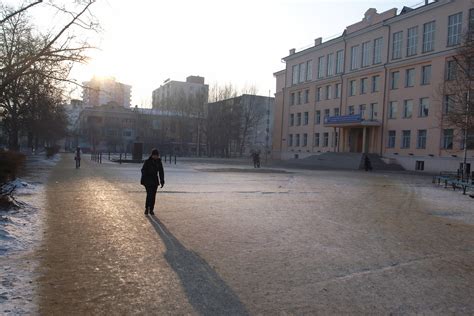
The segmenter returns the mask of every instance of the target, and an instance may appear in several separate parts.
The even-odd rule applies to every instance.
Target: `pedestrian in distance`
[[[161,187],[162,189],[165,183],[164,178],[164,173],[163,166],[158,149],[153,149],[149,158],[145,161],[141,170],[141,184],[145,186],[147,195],[145,205],[145,215],[154,215],[154,209],[156,194],[158,187],[161,183]]]
[[[76,169],[80,168],[81,154],[81,150],[79,146],[76,149],[75,155],[74,160],[75,158]]]
[[[370,160],[368,156],[368,155],[365,154],[364,157],[364,163],[365,171],[372,171],[371,161]]]

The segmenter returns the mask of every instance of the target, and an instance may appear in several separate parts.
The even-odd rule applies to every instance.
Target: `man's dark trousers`
[[[151,211],[155,210],[154,209],[156,194],[158,186],[156,185],[152,185],[150,186],[146,186],[146,190],[147,194],[146,199],[146,209],[148,209]]]

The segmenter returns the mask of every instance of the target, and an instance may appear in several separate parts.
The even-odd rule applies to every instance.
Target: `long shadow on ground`
[[[167,249],[165,254],[165,258],[179,277],[190,303],[193,307],[195,311],[202,315],[249,315],[245,307],[233,291],[208,264],[204,259],[194,252],[187,249],[171,234],[163,223],[156,216],[150,216],[148,219],[165,244]]]

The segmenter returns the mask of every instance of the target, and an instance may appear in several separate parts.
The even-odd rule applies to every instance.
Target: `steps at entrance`
[[[368,154],[369,159],[370,159],[373,170],[395,171],[401,171],[405,170],[401,165],[393,163],[389,164],[385,163],[378,154]],[[364,168],[363,161],[360,168],[362,169]]]

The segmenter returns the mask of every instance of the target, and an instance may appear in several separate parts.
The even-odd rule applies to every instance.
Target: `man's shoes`
[[[152,210],[150,210],[149,214],[151,215],[155,215],[154,211]]]
[[[149,211],[148,213],[148,208],[146,208],[144,214],[147,215],[148,215]]]

